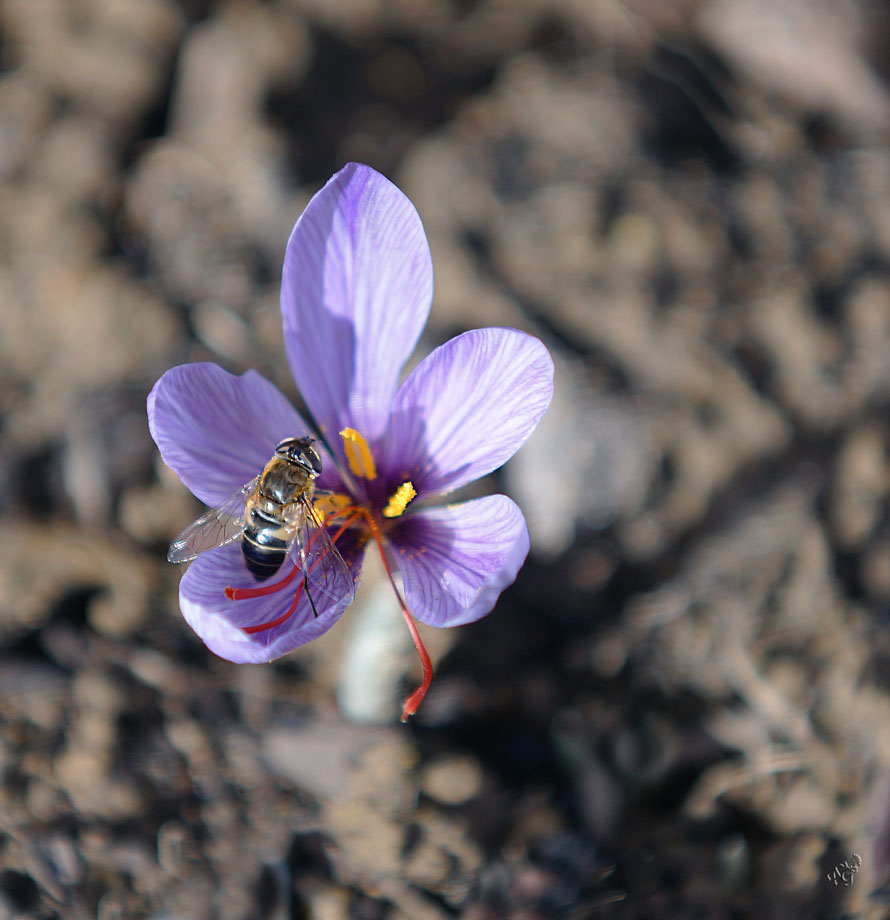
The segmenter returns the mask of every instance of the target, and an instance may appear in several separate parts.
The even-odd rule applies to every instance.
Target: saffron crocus
[[[412,352],[429,313],[433,286],[430,250],[418,215],[410,201],[391,183],[366,165],[348,164],[314,196],[292,231],[284,261],[281,300],[285,345],[294,380],[315,421],[322,448],[323,470],[317,481],[319,518],[357,582],[365,547],[376,544],[423,663],[423,682],[403,705],[402,720],[413,714],[428,687],[433,671],[412,617],[430,625],[448,627],[468,623],[490,612],[503,588],[512,583],[530,548],[527,526],[519,507],[505,495],[492,495],[455,504],[437,504],[443,497],[501,466],[526,440],[551,402],[553,365],[546,348],[535,338],[508,327],[477,329],[455,337],[426,356],[399,386],[400,371]],[[237,377],[210,363],[174,367],[160,378],[148,398],[149,427],[164,460],[200,500],[214,507],[259,474],[281,440],[308,434],[312,430],[277,388],[253,370]],[[314,605],[301,595],[300,568],[288,559],[273,584],[258,584],[247,571],[238,542],[201,552],[181,579],[180,606],[186,620],[213,653],[234,662],[268,662],[319,636],[339,620],[353,593],[316,598]],[[401,593],[392,575],[401,574]]]

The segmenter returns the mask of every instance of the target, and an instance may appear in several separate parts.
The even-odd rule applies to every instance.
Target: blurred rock
[[[836,1],[810,3],[805,0],[756,1],[742,5],[726,0],[712,0],[701,7],[698,18],[703,35],[754,79],[773,91],[786,95],[811,112],[828,111],[841,122],[858,129],[879,130],[886,127],[890,113],[890,101],[884,89],[863,59],[863,52],[868,36],[867,4],[853,4]]]
[[[483,780],[478,763],[470,757],[447,757],[429,764],[424,768],[421,779],[421,787],[424,793],[436,801],[446,805],[457,805],[462,804],[475,797],[481,791]]]
[[[151,0],[135,5],[117,0],[42,0],[38,15],[28,0],[15,0],[4,5],[2,21],[6,29],[13,59],[24,69],[34,74],[54,92],[80,109],[109,121],[122,121],[130,118],[159,93],[164,75],[163,64],[182,32],[184,22],[176,5],[168,0]]]
[[[633,404],[596,391],[584,378],[577,366],[557,359],[554,398],[549,410],[529,440],[507,466],[508,485],[526,514],[534,551],[552,557],[565,550],[571,543],[578,527],[604,528],[620,515],[629,516],[641,506],[651,476],[654,459],[652,446],[645,443],[644,423]]]

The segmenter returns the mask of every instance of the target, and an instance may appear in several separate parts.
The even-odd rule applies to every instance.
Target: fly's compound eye
[[[319,453],[311,439],[305,439],[308,443],[304,444],[299,452],[299,456],[293,459],[316,477],[320,475],[322,471],[322,461]]]
[[[316,478],[322,471],[322,464],[321,457],[315,445],[314,438],[308,437],[290,438],[279,443],[276,449],[276,454],[284,459],[302,468]]]

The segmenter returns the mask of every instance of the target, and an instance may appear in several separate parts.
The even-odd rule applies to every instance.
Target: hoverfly
[[[207,550],[226,545],[239,538],[246,567],[257,581],[265,581],[278,572],[288,555],[302,571],[304,587],[314,614],[318,616],[312,592],[341,602],[347,594],[349,603],[354,597],[354,581],[341,555],[332,542],[313,504],[316,493],[314,481],[322,472],[322,460],[313,438],[307,436],[282,440],[260,475],[247,483],[226,500],[197,519],[175,539],[168,550],[167,560],[174,563],[188,562]]]

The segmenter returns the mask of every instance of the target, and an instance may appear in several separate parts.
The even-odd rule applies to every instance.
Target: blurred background
[[[582,920],[586,918],[884,917],[890,855],[890,536],[887,408],[890,402],[890,11],[874,0],[0,0],[0,918],[188,920]],[[417,662],[371,571],[359,601],[331,634],[270,667],[237,666],[213,657],[183,622],[165,546],[201,509],[160,460],[146,428],[145,394],[170,365],[208,359],[237,374],[253,366],[296,399],[281,340],[277,285],[288,232],[311,195],[349,159],[367,162],[394,180],[417,205],[431,242],[437,291],[419,354],[470,327],[509,324],[542,337],[558,364],[555,402],[532,441],[485,487],[509,492],[526,511],[534,544],[528,563],[488,619],[457,631],[426,631],[438,673],[417,718],[399,726],[398,703],[417,680]]]

